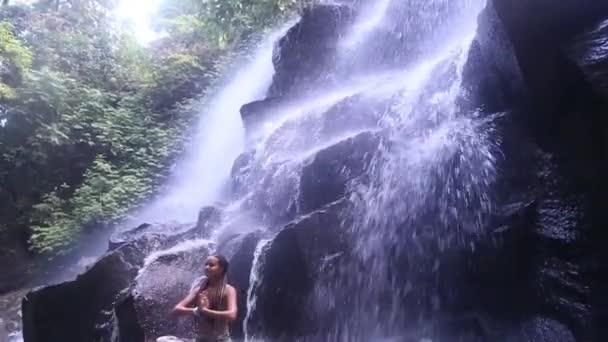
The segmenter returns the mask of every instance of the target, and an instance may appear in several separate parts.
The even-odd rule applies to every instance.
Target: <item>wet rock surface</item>
[[[95,327],[102,312],[111,310],[116,296],[123,289],[129,286],[137,271],[135,267],[124,260],[119,249],[103,257],[89,270],[75,280],[34,290],[28,293],[23,299],[22,305],[23,317],[23,333],[25,341],[80,341],[95,340]]]
[[[341,215],[345,210],[347,206],[346,201],[339,201],[328,205],[285,226],[272,241],[264,255],[262,275],[264,281],[256,290],[257,304],[251,324],[252,331],[262,331],[270,338],[291,338],[313,334],[316,318],[309,301],[314,289],[316,279],[323,263],[337,254],[346,251],[345,229]],[[292,308],[302,308],[296,311]]]
[[[21,301],[28,291],[29,290],[19,290],[0,295],[0,341],[4,341],[13,342],[9,337],[21,331],[22,324],[21,305]]]
[[[290,29],[278,43],[273,62],[275,69],[273,81],[268,93],[269,97],[283,96],[313,89],[316,85],[325,84],[332,81],[332,76],[327,71],[333,69],[338,54],[338,39],[347,32],[345,31],[354,18],[353,9],[347,5],[340,5],[328,4],[304,9],[300,21]]]
[[[420,219],[417,225],[399,224],[400,231],[386,247],[386,267],[394,288],[378,290],[380,300],[375,313],[399,312],[395,329],[403,340],[438,339],[442,341],[603,341],[607,339],[608,251],[602,231],[608,216],[604,199],[608,189],[606,100],[604,93],[605,62],[601,54],[591,62],[585,57],[597,54],[606,34],[602,23],[608,18],[606,2],[492,0],[480,17],[478,31],[464,68],[464,87],[468,95],[458,99],[466,110],[479,110],[484,117],[503,111],[505,119],[497,120],[498,179],[492,192],[497,205],[481,231],[467,232],[466,236],[453,226],[450,235],[438,234],[430,227],[434,217]],[[238,291],[239,317],[232,327],[235,337],[241,337],[244,318],[254,252],[261,239],[272,238],[258,261],[260,282],[254,285],[255,310],[251,312],[249,329],[275,341],[311,340],[318,341],[350,337],[333,324],[351,315],[358,292],[332,293],[326,286],[327,274],[345,277],[367,273],[369,265],[353,263],[355,252],[350,222],[343,217],[350,203],[349,181],[357,177],[364,185],[371,157],[378,149],[383,137],[368,128],[377,124],[382,104],[360,101],[355,96],[325,110],[329,115],[302,119],[296,123],[282,126],[266,142],[276,154],[261,161],[254,150],[243,153],[232,169],[233,194],[245,196],[243,207],[257,214],[252,221],[264,227],[260,230],[235,231],[221,237],[216,250],[229,256],[232,264],[229,275]],[[137,342],[168,335],[191,337],[191,321],[168,318],[168,311],[194,284],[203,259],[214,247],[204,240],[226,217],[224,209],[210,207],[202,210],[197,225],[145,225],[111,238],[110,252],[74,281],[31,291],[23,302],[25,342],[109,340],[112,330],[119,331],[119,341]],[[263,121],[289,97],[334,82],[336,44],[353,18],[352,7],[325,4],[305,11],[302,19],[278,43],[274,62],[276,73],[266,98],[243,107],[241,113],[247,127]],[[342,138],[311,151],[316,140],[344,133]],[[325,311],[317,311],[314,301],[325,300]],[[394,55],[382,57],[389,64],[399,64]],[[318,136],[295,134],[289,132],[318,132]]]
[[[173,225],[142,225],[132,230],[121,233],[111,239],[108,252],[74,280],[32,290],[23,299],[23,333],[26,341],[110,341],[114,327],[125,332],[125,341],[136,341],[144,335],[151,335],[157,330],[177,329],[169,314],[170,310],[181,297],[186,294],[194,278],[201,273],[201,265],[209,242],[201,238],[209,233],[204,230],[219,222],[210,217],[209,226],[200,220],[198,229],[195,224]],[[162,303],[154,302],[151,307],[146,298],[162,299]],[[149,328],[152,321],[154,328]]]
[[[207,244],[192,245],[184,251],[167,252],[157,256],[140,270],[131,291],[134,300],[133,304],[138,322],[147,337],[155,338],[160,336],[172,334],[187,337],[193,337],[194,327],[194,320],[185,318],[176,319],[171,316],[171,311],[176,304],[189,293],[201,273],[205,258],[209,255]]]
[[[348,182],[363,175],[367,169],[382,140],[381,135],[371,132],[364,132],[320,151],[314,155],[303,169],[300,181],[300,210],[304,213],[312,212],[343,197],[346,193]]]

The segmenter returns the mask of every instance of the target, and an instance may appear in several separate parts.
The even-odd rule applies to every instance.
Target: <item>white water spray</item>
[[[292,24],[291,22],[268,36],[253,55],[251,62],[241,69],[228,84],[204,110],[199,121],[197,132],[190,149],[174,170],[167,187],[167,193],[147,206],[130,221],[134,223],[176,220],[182,222],[195,220],[199,209],[203,206],[211,203],[217,199],[229,178],[233,162],[244,149],[244,130],[240,114],[240,109],[242,105],[262,98],[270,85],[274,71],[272,63],[272,56],[274,44]]]
[[[255,292],[261,280],[260,276],[263,269],[261,258],[265,249],[272,240],[270,239],[261,239],[258,243],[254,252],[249,281],[249,287],[247,293],[247,313],[243,323],[243,329],[245,337],[245,341],[248,342],[252,341],[252,337],[250,331],[249,326],[253,311],[256,309],[256,305],[257,297]]]
[[[361,11],[362,15],[358,18],[347,36],[340,43],[343,48],[349,50],[357,47],[357,45],[362,44],[369,35],[382,24],[386,13],[392,0],[380,0],[371,2],[368,6]]]

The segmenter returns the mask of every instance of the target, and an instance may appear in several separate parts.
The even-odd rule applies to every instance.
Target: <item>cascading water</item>
[[[566,214],[555,214],[562,196],[550,179],[560,175],[557,163],[543,167],[546,150],[532,142],[514,168],[524,167],[523,173],[510,167],[511,153],[528,134],[510,134],[517,118],[492,112],[510,107],[503,104],[502,73],[493,74],[492,50],[483,42],[493,38],[496,9],[490,6],[484,14],[478,31],[476,22],[485,0],[326,1],[302,11],[302,17],[277,43],[271,59],[270,47],[256,58],[260,66],[272,62],[275,70],[250,70],[217,100],[232,116],[227,119],[218,110],[214,127],[224,137],[226,125],[241,131],[223,140],[230,147],[213,157],[222,167],[214,167],[215,194],[230,173],[231,198],[226,203],[204,208],[197,224],[140,226],[112,244],[124,246],[112,252],[140,270],[133,285],[116,290],[129,297],[118,304],[134,311],[109,323],[144,332],[150,337],[173,334],[188,338],[196,328],[166,319],[167,312],[196,284],[202,257],[219,251],[230,259],[229,280],[236,289],[240,326],[232,326],[236,339],[244,333],[246,341],[425,341],[458,342],[538,340],[564,334],[543,315],[573,315],[572,321],[591,321],[588,290],[578,279],[585,273],[556,251],[535,251],[551,244],[580,247],[574,226],[580,214],[578,196]],[[199,180],[192,177],[203,163],[195,157],[174,193],[186,209],[173,212],[175,219],[184,214],[190,222],[200,207],[214,197],[194,189]],[[174,197],[169,196],[149,208],[151,214],[170,212]],[[244,97],[238,85],[249,80],[253,83]],[[234,117],[241,107],[246,134]],[[203,149],[216,149],[213,141],[205,140]],[[61,322],[66,329],[73,321]],[[261,92],[270,84],[264,99]],[[570,202],[570,189],[564,199]]]
[[[247,295],[247,315],[243,323],[247,340],[266,338],[265,324],[258,324],[258,296],[263,286],[267,255],[283,225],[317,209],[313,201],[307,200],[305,177],[318,155],[337,146],[355,145],[362,141],[379,142],[361,176],[350,179],[346,192],[350,194],[348,211],[350,250],[345,253],[334,253],[324,258],[317,287],[310,296],[306,309],[328,319],[312,340],[356,340],[384,339],[405,333],[403,322],[425,311],[416,307],[401,307],[394,303],[410,303],[407,294],[427,285],[414,277],[406,279],[394,276],[390,266],[412,257],[434,258],[435,252],[420,247],[418,234],[444,245],[454,236],[443,232],[476,231],[490,202],[487,191],[492,181],[494,160],[491,143],[488,139],[491,119],[476,118],[474,111],[460,108],[462,70],[475,28],[475,18],[483,5],[482,1],[465,0],[457,4],[446,0],[397,2],[381,0],[367,3],[348,33],[336,44],[340,50],[335,69],[325,71],[343,82],[284,99],[266,115],[266,122],[247,134],[251,148],[239,157],[244,145],[239,109],[244,104],[261,98],[272,81],[272,43],[287,30],[276,32],[258,52],[251,65],[224,89],[212,107],[212,116],[202,120],[198,138],[203,150],[193,150],[177,170],[171,191],[138,216],[147,220],[164,219],[192,220],[201,206],[216,198],[232,169],[234,201],[223,214],[224,221],[210,239],[216,241],[231,234],[245,234],[238,226],[254,226],[265,231],[254,253]],[[146,265],[151,265],[160,257],[175,250],[193,252],[204,247],[213,249],[206,240],[193,240],[147,256]],[[163,280],[148,274],[149,280],[141,283],[153,286]],[[421,294],[437,303],[431,290]],[[359,265],[367,265],[365,273],[358,273]],[[335,176],[341,178],[346,171],[343,167]],[[407,249],[417,247],[414,257]],[[429,271],[421,268],[418,273],[425,275]],[[214,172],[203,172],[213,166]]]
[[[234,78],[219,92],[203,110],[196,133],[184,158],[178,163],[168,184],[166,193],[135,215],[129,227],[140,222],[150,222],[174,220],[185,222],[195,219],[201,206],[211,203],[218,199],[229,178],[233,161],[242,152],[244,145],[244,131],[239,111],[242,105],[260,98],[264,95],[272,80],[273,71],[272,58],[274,43],[291,26],[287,24],[266,37],[254,53],[249,63],[239,70]]]
[[[442,68],[442,63],[448,63],[449,69],[437,76],[448,86],[436,88],[432,77],[419,77],[420,83],[399,95],[380,123],[386,126],[387,138],[369,168],[372,180],[363,183],[356,180],[352,183],[355,202],[352,212],[354,223],[350,230],[355,237],[355,252],[349,265],[359,264],[367,265],[364,273],[339,274],[333,285],[343,290],[359,292],[353,301],[354,311],[349,313],[347,320],[357,322],[356,328],[347,324],[349,333],[356,335],[372,331],[379,336],[403,333],[404,321],[420,321],[423,309],[414,307],[406,308],[380,304],[383,300],[392,303],[408,303],[407,297],[418,295],[412,287],[429,287],[428,283],[416,279],[415,272],[436,273],[438,266],[438,250],[427,244],[437,245],[448,250],[458,243],[459,229],[475,232],[482,226],[484,215],[491,212],[490,188],[495,176],[494,143],[491,139],[491,118],[485,119],[476,118],[474,114],[461,113],[456,101],[459,94],[463,63],[466,59],[469,41],[464,40],[457,50],[434,66],[434,72]],[[410,276],[397,276],[391,267],[410,267]],[[433,259],[433,266],[425,268],[424,263],[426,258]],[[417,70],[428,72],[425,64]],[[437,297],[432,305],[441,306]],[[434,296],[431,290],[424,295]]]
[[[492,140],[492,117],[479,117],[474,109],[464,108],[458,100],[467,96],[461,88],[463,68],[476,27],[476,17],[484,5],[483,1],[464,1],[457,5],[443,1],[399,4],[389,1],[377,1],[372,7],[373,23],[386,25],[387,9],[397,7],[402,11],[416,13],[418,5],[425,9],[442,8],[438,17],[427,18],[430,26],[443,20],[451,26],[449,35],[439,34],[427,26],[422,31],[428,33],[429,39],[405,69],[388,72],[380,65],[375,71],[373,65],[360,66],[366,53],[345,54],[341,57],[359,59],[356,63],[345,61],[343,65],[367,76],[364,87],[351,86],[325,91],[324,95],[305,99],[306,105],[285,105],[271,121],[256,148],[252,165],[245,174],[248,183],[259,183],[260,187],[253,190],[273,198],[263,180],[269,176],[273,181],[272,191],[290,200],[280,202],[283,211],[297,216],[298,192],[303,163],[299,151],[304,145],[311,154],[365,131],[378,132],[382,141],[363,177],[352,180],[349,186],[353,205],[349,213],[352,224],[348,229],[354,243],[352,249],[336,269],[326,271],[312,297],[312,307],[320,316],[331,311],[334,332],[321,332],[314,338],[328,340],[365,340],[405,334],[405,322],[423,322],[428,311],[421,300],[411,308],[399,306],[395,303],[417,303],[407,296],[424,295],[436,310],[442,305],[431,289],[421,292],[413,288],[428,286],[421,278],[431,278],[440,266],[437,255],[440,250],[469,245],[461,232],[478,233],[485,217],[492,209],[490,191],[495,175],[495,149],[497,142]],[[338,129],[326,134],[324,123],[333,119],[332,106],[352,98],[362,106],[371,103],[384,103],[383,111],[372,113],[374,124],[367,122],[356,129]],[[367,41],[373,41],[375,27],[356,23],[342,46],[349,51],[353,49],[364,51]],[[397,275],[390,268],[400,264],[412,268],[412,276],[409,280]],[[252,272],[257,273],[265,261],[263,255],[257,258]],[[250,336],[264,336],[264,332],[247,327]],[[289,186],[281,188],[281,177],[292,179]],[[254,274],[255,286],[264,281],[259,274]],[[422,263],[418,270],[411,264],[415,259]],[[336,314],[335,303],[346,303]],[[245,325],[257,314],[251,311]],[[425,268],[426,259],[432,259],[431,267]],[[357,273],[361,265],[365,265],[365,273]],[[255,298],[255,287],[247,297]],[[360,21],[370,19],[362,15]]]
[[[247,294],[247,314],[243,322],[243,329],[245,337],[245,341],[250,341],[252,337],[248,329],[249,325],[248,325],[251,313],[255,310],[255,306],[256,300],[255,292],[256,288],[259,283],[260,279],[258,278],[261,273],[261,269],[262,265],[259,261],[260,261],[260,257],[264,251],[266,247],[271,240],[269,239],[261,239],[258,243],[254,252],[251,271],[250,275],[249,288]]]

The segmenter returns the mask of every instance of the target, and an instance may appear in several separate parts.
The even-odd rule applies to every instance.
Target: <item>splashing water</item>
[[[273,74],[272,56],[274,44],[293,23],[288,24],[273,32],[266,38],[254,53],[250,63],[242,68],[234,79],[225,86],[217,96],[205,109],[198,126],[198,131],[193,140],[192,148],[174,170],[172,178],[169,182],[167,193],[143,209],[132,221],[133,223],[175,220],[184,222],[194,220],[200,207],[217,200],[229,177],[233,161],[244,149],[244,130],[240,115],[241,106],[264,96],[271,82]]]
[[[369,8],[365,8],[361,11],[362,13],[353,26],[347,37],[340,42],[343,49],[349,50],[353,48],[357,45],[363,43],[373,30],[377,29],[379,25],[381,25],[391,2],[391,0],[379,0],[381,1],[372,2],[366,5]]]
[[[159,250],[152,253],[147,256],[144,260],[144,265],[139,271],[140,274],[144,272],[148,266],[160,258],[164,256],[169,256],[174,255],[178,253],[211,246],[214,241],[207,239],[197,239],[193,240],[187,240],[176,245],[170,248],[163,250]]]
[[[272,239],[263,239],[259,241],[254,252],[252,264],[252,268],[250,273],[249,286],[247,293],[247,313],[243,323],[243,329],[246,342],[252,341],[253,337],[248,329],[252,313],[255,309],[257,297],[255,293],[259,284],[260,280],[259,276],[262,272],[263,264],[260,257]]]
[[[380,92],[392,94],[391,104],[382,116],[379,123],[386,135],[367,172],[371,179],[355,180],[351,183],[354,223],[350,230],[355,239],[350,262],[329,281],[332,292],[357,292],[357,297],[349,299],[353,309],[343,315],[343,323],[352,339],[371,335],[380,336],[402,332],[405,321],[419,319],[415,315],[425,309],[414,307],[396,307],[385,303],[402,303],[413,287],[429,287],[424,294],[435,307],[439,304],[428,284],[417,284],[414,275],[409,279],[398,278],[392,268],[405,262],[422,272],[433,273],[437,268],[436,260],[427,272],[422,262],[417,266],[410,263],[416,258],[434,258],[436,249],[429,249],[428,244],[449,248],[451,243],[464,243],[459,231],[480,232],[485,217],[493,210],[490,191],[496,175],[496,147],[499,142],[494,138],[492,122],[495,117],[479,118],[476,112],[464,112],[458,104],[458,99],[465,95],[461,89],[463,69],[475,29],[475,25],[465,25],[458,38],[436,57],[428,59],[411,68],[402,88],[396,91],[390,88]],[[353,272],[357,265],[366,265],[364,275]]]
[[[483,117],[475,111],[462,109],[458,101],[466,96],[462,89],[463,70],[476,28],[475,18],[484,5],[483,1],[448,2],[444,1],[409,2],[397,4],[392,1],[381,0],[371,5],[375,10],[360,17],[374,20],[356,23],[342,46],[347,49],[373,42],[378,25],[386,26],[395,15],[391,8],[415,10],[424,9],[421,13],[431,17],[422,19],[427,40],[421,43],[422,52],[403,69],[387,71],[369,65],[359,70],[366,80],[360,88],[355,81],[342,89],[325,90],[322,95],[303,100],[301,104],[280,109],[276,119],[267,125],[257,148],[253,170],[248,171],[249,183],[268,175],[274,162],[291,169],[290,176],[297,180],[303,151],[308,149],[310,154],[333,144],[345,131],[338,130],[319,140],[323,120],[330,120],[332,106],[356,97],[359,104],[383,102],[385,110],[379,114],[375,126],[360,128],[380,133],[382,142],[363,178],[356,178],[349,184],[353,208],[349,211],[354,223],[349,228],[354,244],[339,269],[327,273],[320,283],[314,310],[319,313],[332,312],[331,303],[347,303],[338,316],[336,330],[323,336],[332,340],[379,340],[404,334],[405,322],[417,323],[426,303],[404,308],[401,303],[417,303],[410,293],[419,293],[436,308],[440,304],[433,287],[421,282],[438,270],[437,251],[467,244],[467,236],[474,236],[481,231],[486,217],[493,209],[491,191],[496,175],[496,152],[499,142],[493,128],[493,121],[498,115]],[[405,262],[415,270],[410,280],[395,276],[392,268]],[[248,294],[250,312],[255,310],[255,291]],[[252,269],[251,279],[261,282],[259,268]],[[257,334],[249,325],[249,319],[244,323],[248,335]],[[432,28],[441,22],[449,24],[449,34],[445,34],[446,27]],[[291,187],[289,199],[297,198],[297,189]],[[422,258],[419,266],[410,264],[414,258]],[[356,272],[364,264],[365,274]],[[277,174],[271,173],[276,185]],[[412,20],[405,27],[415,26]],[[427,259],[434,259],[427,268]],[[442,10],[434,14],[434,7]]]

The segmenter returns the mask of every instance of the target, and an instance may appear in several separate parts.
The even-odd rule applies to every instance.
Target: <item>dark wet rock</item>
[[[96,339],[95,327],[102,312],[110,310],[119,292],[130,285],[137,272],[136,267],[124,261],[120,248],[101,258],[92,268],[72,281],[33,290],[25,296],[22,303],[24,339],[29,342],[44,341],[62,341],[71,342],[92,341]]]
[[[533,96],[528,99],[540,110],[549,112],[562,110],[576,105],[577,101],[589,94],[589,85],[585,79],[584,75],[566,55],[563,48],[573,37],[608,16],[608,4],[603,1],[586,0],[582,1],[574,1],[570,0],[557,3],[545,0],[526,1],[520,0],[492,0],[498,16],[512,45],[527,88]],[[537,13],[544,13],[540,17]]]
[[[0,296],[0,341],[9,341],[9,335],[14,334],[20,331],[22,326],[21,307],[21,301],[23,297],[28,291],[26,290],[18,290],[1,295]]]
[[[573,38],[567,49],[569,55],[583,72],[589,82],[591,82],[595,90],[608,97],[608,14],[604,20],[594,27],[589,29]]]
[[[481,108],[484,112],[491,113],[499,112],[513,108],[522,97],[526,89],[523,78],[512,44],[502,23],[499,19],[492,1],[489,1],[479,16],[477,34],[471,45],[468,58],[463,71],[463,86],[467,93],[466,106],[471,109]]]
[[[260,178],[252,177],[255,182],[251,195],[243,206],[249,210],[255,212],[262,222],[271,227],[277,227],[295,218],[298,212],[297,205],[299,186],[299,177],[301,165],[291,165],[286,161],[281,161],[265,165],[264,171],[259,174]]]
[[[206,238],[210,236],[213,230],[218,227],[222,220],[222,212],[219,208],[212,206],[208,206],[200,209],[196,226],[197,234],[202,237]]]
[[[608,108],[603,88],[602,78],[606,69],[605,58],[601,53],[605,35],[604,24],[608,16],[608,3],[604,1],[562,1],[558,3],[550,1],[493,0],[481,17],[477,40],[482,55],[501,54],[488,70],[493,68],[524,83],[519,92],[512,92],[512,100],[500,102],[491,97],[502,98],[494,92],[508,93],[508,83],[494,85],[483,98],[495,103],[506,103],[512,119],[511,126],[501,132],[503,137],[509,137],[514,127],[523,133],[525,146],[512,142],[507,145],[505,164],[510,173],[517,173],[517,168],[524,170],[531,164],[537,173],[528,181],[533,187],[532,196],[537,208],[533,220],[527,224],[529,232],[515,237],[516,245],[526,245],[528,271],[525,277],[533,294],[527,309],[530,314],[550,317],[568,328],[577,340],[606,340],[608,331],[603,322],[608,318],[607,301],[602,293],[608,284],[605,280],[608,269],[602,266],[608,259],[608,253],[600,241],[604,235],[602,225],[608,218],[603,199],[608,188],[605,175],[608,171],[608,150],[605,143],[608,139],[606,112]],[[531,163],[516,162],[517,149],[527,153],[533,150],[540,151]],[[525,177],[519,177],[520,183],[510,191],[517,193],[525,192]]]
[[[184,296],[188,294],[198,278],[202,273],[202,266],[208,254],[208,243],[199,239],[182,243],[166,251],[154,253],[147,257],[147,263],[139,272],[132,290],[138,325],[142,328],[146,336],[155,338],[165,335],[175,335],[187,337],[194,333],[193,319],[171,317],[171,310]]]
[[[169,335],[191,338],[194,331],[193,320],[186,318],[176,318],[171,316],[170,312],[174,305],[185,296],[196,283],[202,272],[203,261],[208,254],[207,244],[202,241],[198,244],[194,241],[179,245],[170,250],[149,256],[146,266],[140,271],[133,288],[128,290],[128,294],[115,306],[115,314],[116,318],[113,324],[117,326],[120,332],[120,341],[136,341],[137,337],[143,334],[149,338],[154,338]],[[232,335],[237,338],[242,337],[242,321],[246,314],[246,295],[249,282],[249,272],[253,258],[254,251],[260,238],[260,234],[256,232],[251,234],[234,235],[218,245],[218,252],[224,254],[230,261],[229,281],[237,290],[239,313],[237,320],[231,324]]]
[[[342,5],[327,4],[305,8],[298,23],[292,27],[278,43],[275,50],[273,61],[275,73],[268,95],[274,97],[289,95],[299,92],[313,89],[317,85],[322,84],[326,85],[332,81],[332,77],[328,72],[335,63],[339,39],[344,33],[354,18],[353,10],[350,6]]]
[[[585,274],[593,267],[591,248],[589,244],[589,208],[584,201],[585,195],[570,179],[564,178],[553,158],[545,158],[544,167],[539,173],[539,182],[544,192],[539,196],[535,232],[536,249],[533,259],[536,267],[533,280],[541,313],[548,313],[565,325],[581,340],[592,339],[592,305],[589,288]]]
[[[279,97],[271,97],[260,100],[254,101],[244,105],[240,109],[240,114],[245,127],[248,132],[255,129],[272,117],[276,110],[281,108],[284,104],[284,99]]]
[[[133,295],[127,290],[123,291],[122,298],[117,303],[114,309],[114,316],[110,324],[113,324],[108,331],[118,331],[118,341],[111,341],[114,342],[138,342],[145,341],[145,333],[137,318],[137,312],[135,308],[135,301]]]
[[[109,251],[119,247],[127,246],[124,253],[126,260],[141,267],[144,257],[154,251],[167,249],[181,242],[192,240],[208,238],[212,231],[221,223],[222,217],[222,208],[218,206],[209,206],[201,209],[199,213],[199,219],[197,223],[177,224],[143,224],[132,230],[118,233],[111,238],[109,244]]]
[[[130,230],[116,234],[111,237],[109,241],[109,250],[113,250],[119,247],[127,242],[131,241],[139,237],[142,237],[148,230],[152,230],[153,226],[147,223],[144,223]]]
[[[244,338],[243,326],[243,322],[248,312],[247,303],[247,294],[250,284],[250,275],[254,257],[254,253],[262,237],[262,232],[258,231],[252,233],[239,235],[223,244],[218,245],[218,252],[222,254],[228,258],[230,265],[228,276],[229,283],[235,287],[237,294],[237,304],[238,310],[237,319],[230,324],[232,336],[237,339]]]
[[[285,148],[285,157],[277,152],[275,160],[265,163],[259,161],[238,179],[239,184],[250,184],[251,195],[243,205],[260,215],[262,221],[271,227],[277,228],[294,219],[299,215],[308,213],[341,198],[346,192],[349,182],[364,174],[382,139],[380,134],[372,131],[364,131],[359,134],[356,129],[327,142],[326,146],[315,150],[306,150],[307,146],[314,145],[312,141],[296,143],[292,141],[283,141],[278,136],[276,144],[282,146],[297,146],[301,151],[288,153],[289,148]],[[300,135],[296,140],[311,138]],[[283,132],[290,138],[289,132]],[[358,123],[352,123],[354,128]]]
[[[530,342],[575,342],[577,340],[568,328],[568,327],[559,322],[549,318],[543,317],[536,317],[526,322],[523,329],[524,337],[523,341]]]
[[[345,194],[349,181],[364,174],[381,142],[381,137],[378,133],[364,132],[335,144],[316,153],[303,169],[300,184],[301,195],[300,200],[300,209],[302,213],[311,212],[339,199]]]
[[[348,97],[329,108],[320,119],[322,124],[319,128],[319,139],[330,140],[333,138],[343,136],[346,134],[359,131],[370,130],[376,128],[380,117],[380,113],[383,113],[386,104],[381,101],[375,101],[359,94]]]
[[[315,315],[311,309],[309,296],[311,295],[322,264],[334,255],[345,251],[344,225],[341,215],[344,211],[347,204],[344,200],[329,205],[297,220],[284,227],[266,248],[260,261],[261,265],[261,274],[257,276],[264,280],[255,290],[256,302],[256,309],[252,314],[251,329],[255,332],[262,332],[264,337],[275,338],[282,336],[292,337],[310,335],[314,334]]]
[[[231,170],[231,191],[233,195],[237,196],[241,196],[245,194],[247,190],[251,188],[254,184],[249,184],[248,180],[250,179],[249,177],[252,171],[252,164],[255,158],[256,153],[255,149],[251,149],[251,150],[244,152],[239,155],[235,161]]]
[[[311,147],[330,143],[353,134],[363,131],[376,129],[381,112],[385,110],[386,104],[381,101],[374,101],[361,94],[350,95],[328,108],[322,108],[310,109],[306,112],[304,111],[307,103],[324,94],[322,94],[301,102],[288,109],[292,111],[303,111],[295,118],[285,121],[265,140],[266,148],[272,150],[274,156],[287,158],[311,153]],[[301,132],[310,132],[310,134],[301,134]]]
[[[194,224],[172,225],[142,225],[133,230],[120,233],[114,236],[110,242],[110,250],[75,280],[35,289],[23,299],[23,310],[24,336],[27,341],[109,341],[114,327],[129,327],[138,326],[149,334],[159,330],[170,330],[179,324],[169,316],[170,309],[188,292],[194,278],[201,273],[201,267],[208,242],[202,239],[217,222],[216,215],[220,210],[207,209],[208,217],[199,228]],[[133,318],[133,309],[138,314],[136,322],[124,321],[116,322],[115,316]],[[125,304],[125,298],[133,291],[133,308]],[[137,336],[135,328],[123,328],[131,332],[126,336]],[[147,299],[156,297],[157,301]],[[113,310],[117,302],[117,311]]]
[[[113,250],[125,244],[140,241],[142,246],[146,242],[149,246],[145,247],[144,253],[156,249],[162,249],[173,244],[180,240],[194,238],[198,236],[202,236],[202,233],[198,231],[195,224],[149,224],[145,223],[133,229],[119,232],[110,237],[109,246],[109,250]]]
[[[0,274],[0,294],[16,290],[27,284],[31,277],[31,269],[32,257],[28,251],[23,247],[23,236],[10,236],[18,234],[7,234],[5,233],[0,236],[0,267],[3,271]],[[0,215],[6,220],[11,220],[10,216],[6,215],[5,210],[0,209]],[[0,197],[0,203],[5,203],[3,198]],[[4,195],[1,189],[0,191],[0,196]]]

